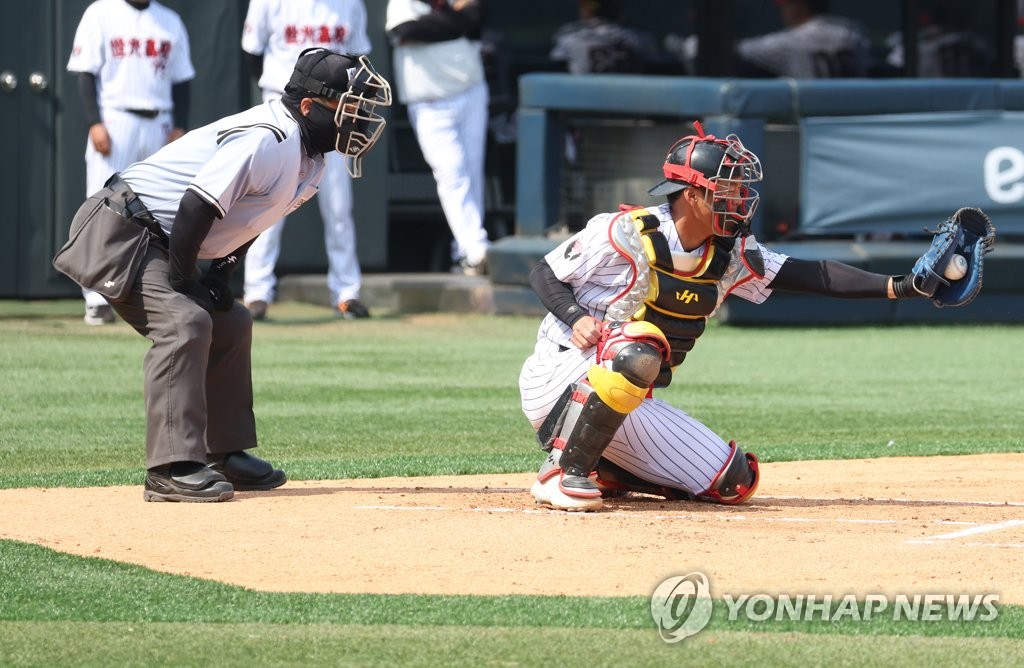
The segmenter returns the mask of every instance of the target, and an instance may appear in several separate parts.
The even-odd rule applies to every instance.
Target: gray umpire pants
[[[247,309],[236,301],[229,311],[209,313],[188,297],[173,290],[170,285],[168,257],[164,249],[151,243],[130,295],[123,301],[111,304],[120,317],[153,343],[144,359],[144,394],[146,409],[146,466],[150,468],[180,461],[207,462],[207,456],[252,448],[257,446],[251,374],[252,319]]]

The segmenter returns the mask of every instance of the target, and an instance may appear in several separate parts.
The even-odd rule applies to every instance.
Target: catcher
[[[582,230],[546,255],[531,272],[530,283],[549,312],[540,325],[535,351],[523,365],[519,381],[522,407],[547,455],[530,490],[538,503],[569,511],[599,510],[603,498],[635,491],[677,499],[692,499],[725,504],[741,504],[755,493],[759,478],[757,458],[681,410],[653,396],[653,389],[665,387],[705,329],[706,322],[730,294],[761,304],[776,290],[818,294],[838,298],[929,298],[938,306],[964,306],[981,290],[983,257],[994,246],[995,228],[980,209],[962,208],[937,228],[931,246],[906,276],[881,275],[832,260],[806,261],[774,252],[759,244],[748,228],[760,197],[752,186],[761,179],[761,162],[734,134],[722,139],[709,135],[695,122],[696,134],[679,139],[670,149],[663,166],[664,180],[648,191],[651,196],[666,196],[666,203],[648,208],[622,206],[619,212],[598,214]],[[950,264],[963,265],[966,259],[966,273],[956,281],[944,278]]]

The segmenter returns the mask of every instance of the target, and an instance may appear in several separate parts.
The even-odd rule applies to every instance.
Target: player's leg
[[[246,309],[236,302],[229,311],[212,313],[213,328],[206,378],[207,418],[206,441],[210,468],[224,475],[233,485],[236,490],[268,490],[278,487],[288,480],[283,470],[274,468],[270,463],[251,454],[250,450],[257,446],[251,371],[252,320]]]
[[[267,306],[274,301],[277,279],[274,271],[280,251],[281,238],[286,219],[282,219],[260,234],[254,241],[246,253],[244,264],[243,300],[255,319],[262,319],[266,314]]]
[[[137,119],[126,112],[114,110],[104,110],[104,125],[110,138],[110,152],[105,155],[96,150],[92,143],[91,139],[87,139],[85,156],[86,170],[86,194],[90,196],[102,189],[110,176],[134,162],[132,151],[133,138],[137,133]],[[115,321],[114,311],[103,296],[91,290],[83,289],[82,292],[85,303],[84,323],[91,325],[102,325]]]
[[[484,224],[485,206],[485,166],[488,124],[488,90],[486,84],[481,83],[465,92],[464,120],[460,126],[462,134],[462,144],[465,148],[467,173],[470,179],[470,188],[469,197],[480,214],[479,218],[461,220],[459,224],[467,226],[465,235],[476,242],[465,250],[466,268],[485,268],[486,253],[490,245]]]
[[[367,317],[370,313],[360,304],[354,307],[352,300],[359,301],[361,287],[361,272],[357,256],[355,222],[352,213],[352,181],[345,164],[345,157],[333,152],[325,156],[327,164],[317,197],[324,228],[324,239],[328,262],[328,285],[333,304],[340,314],[352,317]]]
[[[408,106],[409,117],[425,160],[431,168],[435,181],[440,202],[455,242],[457,251],[453,252],[453,260],[480,261],[485,257],[487,248],[486,233],[482,225],[483,215],[482,207],[471,198],[471,185],[465,148],[460,141],[460,124],[463,120],[464,96],[460,95],[448,100],[430,102],[412,103]]]
[[[668,345],[659,329],[648,323],[626,323],[622,327],[609,331],[598,347],[595,363],[587,369],[585,378],[567,388],[538,430],[538,437],[549,454],[539,473],[531,491],[537,501],[560,509],[571,510],[593,510],[601,507],[601,491],[590,477],[602,455],[628,414],[641,405],[667,354]]]
[[[681,410],[661,400],[651,398],[629,415],[604,454],[597,468],[599,483],[610,489],[623,489],[661,495],[670,498],[691,498],[727,504],[742,503],[756,491],[759,475],[756,457],[744,451],[733,442],[726,442],[702,423]]]
[[[211,315],[186,296],[171,289],[168,280],[169,267],[165,249],[151,246],[142,264],[135,286],[127,299],[113,305],[123,320],[153,343],[144,358],[144,397],[146,416],[146,478],[144,498],[149,501],[222,501],[233,497],[233,488],[224,476],[207,466],[206,434],[207,430],[206,375],[213,328]]]

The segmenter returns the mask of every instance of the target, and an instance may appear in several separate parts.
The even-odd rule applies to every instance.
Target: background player
[[[154,0],[98,0],[87,7],[77,28],[67,70],[78,74],[78,86],[89,131],[86,153],[86,193],[91,194],[100,189],[110,175],[148,156],[185,133],[189,108],[189,82],[195,74],[190,58],[188,34],[178,14]],[[99,326],[114,321],[113,311],[104,298],[94,291],[83,290],[86,304],[85,323]]]
[[[121,284],[112,305],[120,317],[153,343],[144,360],[144,392],[147,418],[145,499],[152,501],[224,501],[238,489],[267,490],[285,483],[285,473],[247,451],[257,446],[251,374],[252,319],[248,310],[234,299],[229,286],[230,275],[255,237],[315,194],[323,172],[326,152],[342,151],[358,170],[360,158],[375,144],[385,124],[374,108],[391,104],[390,88],[365,56],[346,56],[324,49],[309,49],[300,56],[282,97],[197,129],[113,177],[81,206],[72,223],[71,242],[57,254],[61,270],[96,289]],[[148,238],[148,248],[138,267],[126,267],[123,249],[126,226],[120,215],[140,225],[139,238]],[[198,260],[211,260],[207,272],[199,274]]]
[[[485,274],[489,242],[484,223],[484,171],[488,118],[488,92],[480,49],[480,8],[477,0],[390,0],[387,7],[386,28],[393,45],[393,67],[400,101],[408,105],[408,115],[423,155],[433,173],[441,206],[454,239],[451,253],[453,270],[471,275]]]
[[[651,389],[665,386],[704,330],[705,323],[729,294],[761,304],[777,289],[847,298],[931,297],[933,289],[914,282],[922,259],[910,275],[899,277],[870,273],[833,260],[805,261],[768,250],[749,235],[749,225],[760,197],[751,186],[762,178],[760,162],[733,134],[723,140],[703,133],[698,124],[698,134],[685,137],[672,146],[663,165],[664,180],[648,192],[668,199],[663,205],[596,215],[585,228],[546,255],[531,272],[530,283],[550,312],[541,323],[535,349],[522,368],[519,382],[522,408],[548,455],[531,490],[537,501],[565,510],[592,510],[602,507],[602,494],[633,491],[731,504],[742,502],[753,494],[759,481],[757,459],[678,408],[652,396]]]
[[[309,47],[324,47],[341,53],[370,54],[371,46],[367,33],[367,15],[363,0],[251,0],[246,17],[241,46],[248,53],[265,101],[280,98],[300,52]],[[360,301],[361,273],[357,255],[355,225],[352,212],[352,182],[343,155],[332,152],[326,156],[327,164],[318,195],[319,208],[324,227],[324,239],[328,262],[328,285],[336,313],[346,318],[369,318],[369,309]],[[263,319],[274,298],[277,280],[274,271],[280,253],[281,237],[285,223],[284,219],[259,237],[249,250],[245,262],[244,300],[255,319]]]
[[[777,0],[776,4],[785,28],[776,32],[740,40],[736,45],[736,52],[741,62],[742,76],[773,76],[801,78],[866,77],[870,62],[870,42],[863,28],[854,22],[845,18],[828,14],[829,0]]]

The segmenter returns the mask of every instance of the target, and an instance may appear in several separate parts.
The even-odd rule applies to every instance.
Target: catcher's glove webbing
[[[936,307],[967,305],[976,297],[982,286],[983,256],[993,249],[995,238],[995,227],[985,213],[976,208],[965,207],[958,210],[946,221],[940,224],[934,234],[930,247],[916,262],[911,272],[912,286],[920,294],[931,299]],[[943,276],[956,253],[967,259],[967,271],[962,278],[951,281]]]

